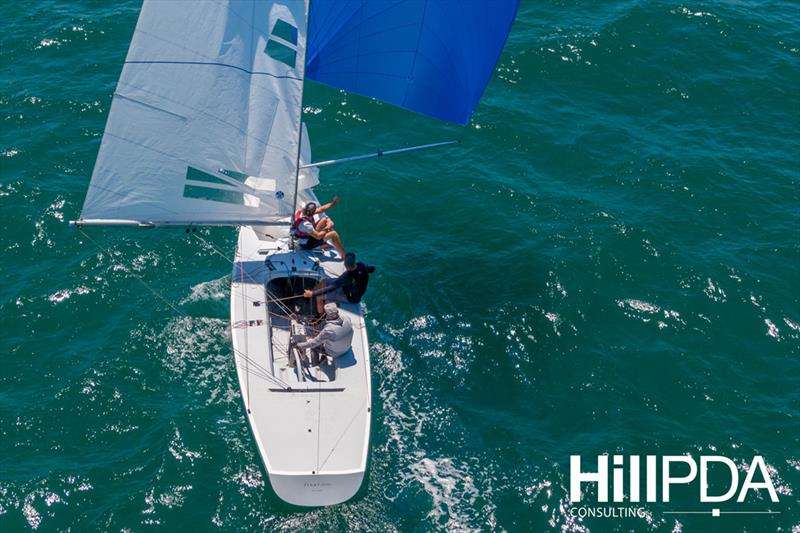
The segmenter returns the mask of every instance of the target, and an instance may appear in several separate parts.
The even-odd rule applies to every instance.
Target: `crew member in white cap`
[[[340,356],[347,352],[351,347],[353,335],[353,329],[349,320],[339,314],[339,309],[335,303],[328,303],[324,305],[325,319],[325,325],[315,337],[297,345],[301,349],[317,348],[322,345],[325,355],[329,356],[328,362],[332,362],[331,358],[335,358]]]

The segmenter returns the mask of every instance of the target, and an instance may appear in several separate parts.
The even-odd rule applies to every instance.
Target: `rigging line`
[[[285,382],[276,376],[268,369],[242,352],[234,348],[233,351],[246,362],[252,364],[255,370],[269,375],[273,382],[286,389],[291,389],[291,387]]]
[[[234,352],[246,363],[251,363],[256,371],[267,373],[270,373],[266,368],[262,367],[259,363],[248,356],[242,352],[234,349]],[[245,365],[246,370],[248,365]]]
[[[249,370],[249,365],[252,365],[256,372],[258,372],[269,375],[272,382],[287,390],[291,390],[291,386],[284,381],[277,377],[274,373],[246,354],[237,349],[233,348],[234,353],[244,360],[248,364],[244,366],[247,373]],[[249,379],[249,372],[247,376]]]
[[[282,298],[275,298],[270,301],[277,302],[283,302],[287,300],[294,300],[298,298],[304,298],[306,297],[301,294],[296,294],[293,296],[285,296]],[[262,302],[257,302],[263,304],[267,303],[266,299]]]
[[[287,357],[289,356],[288,351],[289,353],[288,344],[285,345],[280,342],[275,340],[275,337],[272,337],[272,341],[273,347],[278,348],[279,351],[283,351],[287,353]]]
[[[268,373],[273,376],[276,380],[280,380],[274,375],[275,374],[256,360],[252,358],[245,353],[233,348],[233,351],[246,362],[252,364],[255,369],[262,372]]]
[[[202,242],[209,248],[218,255],[223,258],[235,268],[240,268],[240,280],[247,276],[254,284],[260,284],[249,272],[245,272],[243,266],[243,260],[238,264],[230,259],[218,248],[195,232],[191,234]],[[242,296],[246,299],[258,301],[248,297],[243,294]],[[253,273],[257,273],[263,270],[263,267]]]
[[[310,328],[312,331],[317,332],[319,328],[316,328],[316,324],[320,321],[308,322],[304,321],[297,318],[296,316],[284,315],[271,311],[270,310],[269,315],[273,317],[285,320],[288,322],[295,320],[299,323]]]
[[[192,232],[192,234],[203,242],[210,249],[223,258],[236,268],[237,264],[229,259],[221,250],[208,241],[199,236],[196,232]],[[260,301],[248,296],[242,290],[241,296],[243,299],[261,303]],[[260,273],[266,267],[262,267],[252,273],[255,274]],[[248,272],[248,277],[255,283],[259,283]],[[242,263],[240,262],[240,280],[243,277],[241,273],[243,270]],[[232,282],[236,280],[232,280]]]
[[[124,264],[117,261],[112,253],[81,229],[79,229],[80,233],[104,252],[108,255],[112,263],[120,267],[130,275],[136,279],[155,296],[169,306],[174,311],[182,317],[191,318],[190,316],[180,310],[172,303],[154,289],[139,276]]]
[[[81,229],[78,231],[102,251],[107,254],[113,263],[121,268],[126,272],[137,280],[154,295],[165,303],[181,317],[191,319],[192,317],[183,312],[163,296],[154,289],[146,282],[123,263],[115,259],[110,250],[104,247],[98,242]],[[274,383],[286,389],[291,389],[290,386],[275,376],[272,376]],[[234,348],[233,351],[246,360],[251,360],[247,355],[242,353]],[[261,367],[263,371],[268,372],[259,363],[253,362],[257,368]]]
[[[297,295],[289,296],[280,298],[276,298],[271,301],[277,302],[289,300],[304,297],[301,293]]]
[[[202,241],[207,247],[212,249],[215,252],[226,259],[228,261],[234,266],[236,266],[234,262],[232,261],[212,243],[204,239],[195,232],[191,234]]]
[[[248,384],[247,391],[247,404],[249,409],[250,403],[249,367],[251,363],[255,368],[272,375],[270,371],[259,363],[248,356],[239,351],[234,348],[235,352],[246,361],[247,365],[245,366],[246,380]],[[232,261],[226,256],[215,246],[195,232],[191,233],[213,251],[225,259],[235,267],[238,265]],[[243,301],[248,300],[257,301],[245,295],[243,287],[240,295]],[[239,261],[240,275],[240,279],[244,278],[243,262]],[[276,383],[285,388],[290,388],[286,383],[276,379]],[[247,333],[245,331],[245,351],[249,346]],[[244,313],[245,321],[247,323],[247,310],[245,305]],[[252,281],[257,281],[248,274]]]
[[[222,257],[233,266],[236,268],[238,264],[231,260],[222,252],[210,242],[203,238],[194,231],[192,234],[218,255]],[[275,298],[273,294],[265,287],[265,291],[268,298],[266,302],[268,304],[271,300],[277,303],[279,307],[282,307],[285,312],[292,314],[292,311],[286,306],[280,303],[280,300]],[[241,260],[238,266],[240,269],[240,279],[244,279],[245,274],[254,284],[261,284],[249,273],[244,271],[243,263]],[[242,291],[241,296],[245,299],[261,303],[261,301],[246,296]],[[257,273],[263,271],[263,267],[254,272]],[[269,299],[270,295],[273,299]]]
[[[367,402],[363,402],[356,411],[354,415],[346,427],[342,432],[336,442],[331,449],[328,455],[320,466],[318,471],[322,469],[333,454],[336,449],[341,442],[345,435],[358,417],[361,413]]]
[[[286,314],[290,317],[295,314],[291,309],[280,301],[274,298],[274,296],[265,285],[264,287],[267,298],[266,304],[275,303],[277,307],[281,308]]]
[[[285,390],[288,390],[279,383],[271,379],[271,375],[267,373],[257,372],[259,371],[253,371],[252,374],[254,377],[259,378],[273,385],[280,387]]]
[[[290,316],[296,315],[286,304],[284,304],[281,300],[276,298],[274,294],[269,290],[266,284],[264,286],[265,294],[267,298],[266,302],[268,306],[270,302],[275,303],[277,307],[281,309]],[[292,276],[290,272],[289,280],[291,280],[293,276]]]
[[[261,370],[256,368],[251,371],[253,376],[263,379],[270,382],[275,385],[285,390],[291,390],[291,386],[290,386],[275,376],[267,370]],[[240,367],[243,365],[235,365]]]
[[[283,319],[287,321],[290,321],[294,318],[288,315],[285,315],[270,311],[269,314],[273,317]]]
[[[244,362],[248,362],[252,364],[255,371],[266,373],[272,375],[270,371],[262,366],[256,361],[237,350],[234,350],[242,359]],[[241,366],[238,363],[237,366]]]
[[[243,279],[245,274],[254,284],[261,285],[253,276],[253,275],[262,273],[266,267],[262,266],[252,272],[244,272],[243,262],[241,260],[238,265],[233,261],[232,261],[218,248],[212,243],[203,238],[195,232],[191,233],[196,237],[215,253],[224,259],[235,268],[239,267],[240,277],[239,279]],[[241,297],[246,300],[250,300],[252,302],[262,303],[262,301],[248,296],[242,292]],[[234,282],[235,281],[232,277],[230,281]]]

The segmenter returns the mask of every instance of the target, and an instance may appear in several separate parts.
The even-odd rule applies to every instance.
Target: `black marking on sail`
[[[281,19],[277,19],[271,31],[270,37],[265,48],[265,53],[274,59],[285,64],[291,68],[295,68],[297,52],[296,48],[297,44],[297,28],[289,23]]]
[[[224,190],[188,183],[184,185],[183,197],[192,198],[218,202],[235,204],[240,205],[244,204],[243,193],[236,191]],[[190,180],[196,182],[204,182],[222,185],[232,188],[232,185],[217,176],[190,166],[187,167],[186,180]],[[219,173],[234,179],[243,184],[248,175],[229,170],[219,169]]]

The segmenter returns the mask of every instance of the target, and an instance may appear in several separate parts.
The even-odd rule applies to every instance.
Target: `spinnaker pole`
[[[301,169],[311,168],[331,165],[333,164],[370,158],[407,152],[437,147],[454,144],[459,144],[461,140],[452,140],[440,142],[388,150],[384,150],[372,153],[335,159],[306,164],[299,167]]]

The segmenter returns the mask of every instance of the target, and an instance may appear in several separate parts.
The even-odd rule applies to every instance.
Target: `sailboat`
[[[180,227],[191,233],[202,226],[229,226],[239,228],[231,281],[231,325],[233,353],[246,414],[272,487],[279,498],[299,506],[326,506],[349,500],[360,490],[367,468],[371,420],[371,388],[369,346],[362,309],[358,304],[340,304],[340,311],[355,330],[350,352],[334,360],[315,361],[312,353],[299,349],[294,339],[314,336],[317,326],[313,302],[300,296],[321,280],[338,277],[344,270],[342,259],[333,248],[300,249],[289,228],[300,205],[314,201],[320,167],[338,162],[446,144],[440,143],[313,163],[307,127],[302,121],[304,81],[311,80],[382,101],[445,121],[466,124],[492,74],[516,14],[518,0],[487,2],[480,0],[351,0],[215,0],[196,2],[145,0],[113,99],[85,202],[76,226]]]

